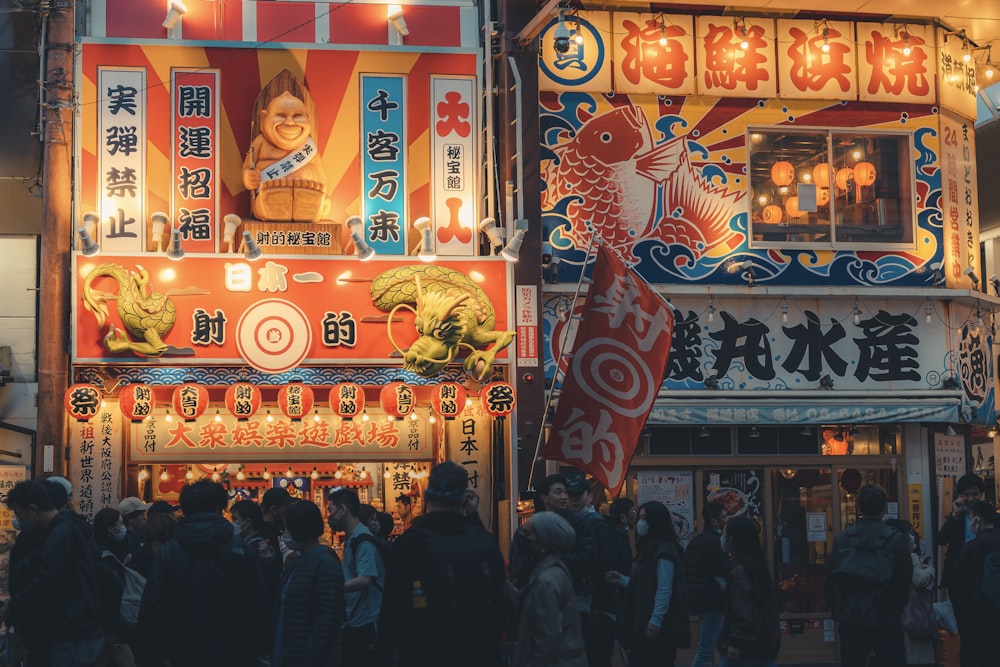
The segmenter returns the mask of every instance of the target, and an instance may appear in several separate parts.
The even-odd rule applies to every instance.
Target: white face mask
[[[645,537],[649,532],[649,525],[647,521],[643,519],[641,519],[636,522],[636,532],[639,537]]]
[[[302,545],[298,542],[292,538],[290,534],[287,533],[282,535],[281,539],[288,548],[293,551],[301,551]]]
[[[113,527],[111,534],[112,539],[116,542],[120,542],[124,540],[126,536],[127,530],[124,525],[121,525]]]
[[[236,537],[240,537],[242,532],[241,523],[233,521],[231,524],[233,527],[233,532]]]

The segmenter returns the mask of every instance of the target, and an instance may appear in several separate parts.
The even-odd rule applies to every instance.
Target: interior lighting
[[[249,231],[243,231],[243,246],[245,259],[248,261],[254,261],[258,259],[262,256],[262,251],[256,243]]]
[[[352,216],[346,223],[350,231],[352,240],[356,248],[357,256],[360,261],[366,261],[371,259],[376,254],[374,249],[367,243],[363,236],[364,230],[364,224],[362,219],[358,216]]]
[[[170,245],[166,252],[168,258],[175,261],[182,259],[185,254],[182,244],[182,232],[178,229],[174,229],[172,232]]]

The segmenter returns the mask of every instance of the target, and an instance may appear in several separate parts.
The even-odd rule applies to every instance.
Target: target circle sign
[[[237,325],[237,346],[241,356],[254,368],[267,373],[281,373],[296,367],[307,355],[311,348],[312,338],[309,322],[304,312],[294,304],[280,299],[271,299],[258,302],[244,311]]]
[[[648,366],[639,353],[620,341],[609,338],[594,338],[584,343],[573,352],[572,362],[574,375],[585,393],[611,410],[625,417],[638,417],[644,414],[659,388],[659,383],[654,381]]]

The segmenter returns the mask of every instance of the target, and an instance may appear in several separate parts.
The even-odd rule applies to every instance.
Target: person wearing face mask
[[[319,539],[325,530],[320,509],[311,501],[301,501],[289,506],[285,514],[286,531],[300,555],[290,562],[281,584],[280,603],[271,662],[272,667],[340,667],[346,664],[343,658],[342,644],[345,615],[344,575],[341,563],[333,550],[320,544]]]
[[[729,572],[729,557],[722,548],[723,532],[726,521],[725,507],[720,503],[708,501],[702,510],[703,530],[692,539],[685,550],[684,558],[690,611],[699,616],[699,639],[696,654],[692,662],[692,667],[712,667],[715,663],[715,653],[724,620],[726,599],[725,592],[726,578]]]
[[[953,581],[953,604],[961,638],[960,659],[962,667],[978,667],[995,666],[997,662],[994,638],[996,618],[1000,618],[1000,533],[997,513],[993,505],[982,500],[969,505],[968,511],[975,536],[963,549],[956,562]]]
[[[93,522],[94,537],[100,556],[97,573],[104,622],[105,638],[104,658],[117,667],[132,667],[136,664],[132,648],[132,636],[134,628],[127,628],[122,622],[119,610],[125,586],[125,565],[122,560],[129,557],[126,539],[127,530],[120,512],[112,508],[104,508],[95,514]]]
[[[328,523],[333,531],[345,533],[345,547],[343,551],[343,572],[346,603],[346,625],[344,631],[343,651],[345,664],[372,664],[376,657],[378,636],[377,624],[381,609],[386,572],[383,556],[368,525],[360,519],[361,504],[356,492],[349,489],[338,489],[331,492],[328,498]]]
[[[637,553],[631,577],[617,572],[609,572],[606,576],[608,582],[626,589],[624,609],[620,619],[623,638],[628,654],[628,667],[674,667],[677,649],[690,647],[690,630],[682,550],[677,537],[670,512],[662,503],[651,501],[640,506],[636,525],[637,539]]]
[[[229,641],[247,634],[247,619],[259,619],[264,616],[259,589],[259,573],[255,555],[234,532],[232,524],[222,516],[228,502],[228,493],[222,485],[210,480],[200,480],[182,488],[180,502],[184,517],[177,522],[174,538],[161,547],[154,561],[151,577],[147,581],[139,622],[140,630],[153,644],[151,650],[174,666],[199,667],[253,664],[259,646],[250,640]]]

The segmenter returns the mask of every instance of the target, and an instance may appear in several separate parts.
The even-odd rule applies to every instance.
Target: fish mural
[[[710,183],[693,164],[687,136],[677,136],[655,145],[649,122],[640,108],[624,106],[595,116],[582,125],[570,140],[554,148],[555,159],[545,162],[543,177],[547,185],[543,193],[542,210],[555,210],[564,199],[570,229],[560,230],[562,238],[571,241],[575,248],[588,248],[591,228],[633,262],[631,247],[643,239],[655,239],[667,244],[680,243],[699,255],[733,239],[740,234],[729,223],[739,212],[745,191],[729,192]]]

